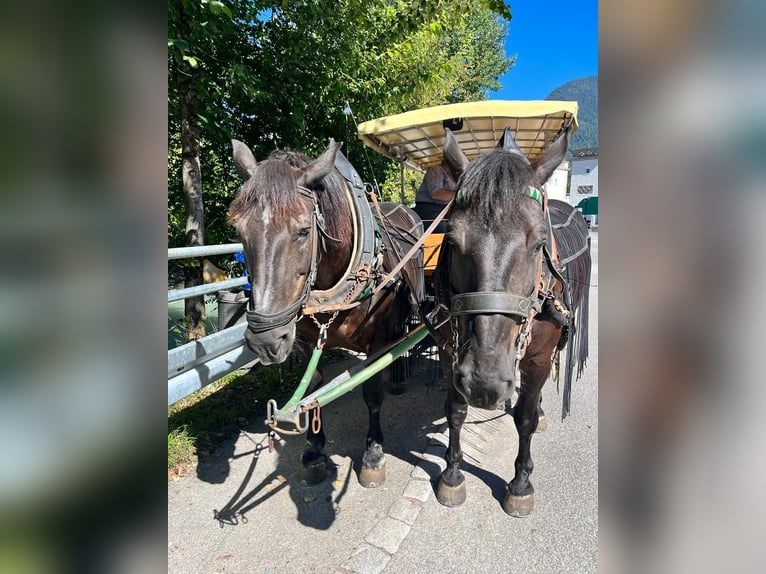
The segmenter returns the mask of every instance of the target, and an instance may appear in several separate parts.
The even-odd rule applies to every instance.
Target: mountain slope
[[[562,85],[552,91],[545,99],[552,100],[575,100],[579,103],[578,120],[579,129],[572,137],[569,149],[576,149],[592,147],[598,147],[598,76],[594,75],[573,80]]]

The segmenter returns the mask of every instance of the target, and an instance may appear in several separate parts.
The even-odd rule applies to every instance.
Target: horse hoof
[[[376,488],[382,485],[385,481],[385,464],[376,468],[362,467],[359,474],[359,481],[360,485],[366,488]]]
[[[526,517],[531,513],[534,507],[534,493],[522,496],[516,496],[507,491],[503,504],[503,510],[508,514],[515,517]]]
[[[436,495],[438,502],[447,507],[456,507],[462,505],[466,499],[466,491],[465,482],[462,482],[458,485],[453,487],[446,484],[443,480],[439,480]]]
[[[301,484],[316,485],[322,483],[328,475],[328,470],[326,462],[322,459],[311,464],[304,466],[301,473]]]
[[[540,416],[538,422],[535,432],[538,433],[547,431],[548,427],[548,425],[546,417],[542,416]]]

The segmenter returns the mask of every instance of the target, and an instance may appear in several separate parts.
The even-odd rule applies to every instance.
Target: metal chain
[[[453,346],[452,362],[453,374],[454,378],[454,373],[457,368],[459,361],[459,354],[460,352],[459,341],[458,318],[452,315]]]
[[[321,427],[321,420],[320,416],[321,408],[318,402],[315,401],[315,403],[312,421],[312,432],[315,434],[319,434]]]
[[[319,333],[318,337],[317,346],[320,350],[324,348],[327,338],[327,332],[334,321],[338,315],[339,311],[336,310],[330,318],[327,323],[323,324],[319,322],[313,313],[310,316],[312,320],[316,325],[319,329]]]

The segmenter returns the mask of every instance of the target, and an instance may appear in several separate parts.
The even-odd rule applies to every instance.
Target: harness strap
[[[385,223],[385,219],[379,204],[376,193],[372,192],[370,196],[376,211],[383,230],[388,240],[390,246],[394,254],[399,261],[394,269],[402,269],[406,263],[412,257],[413,251],[410,251],[407,257],[402,256]],[[418,304],[415,287],[412,283],[408,274],[402,272],[402,276],[409,288],[410,297],[412,302],[416,305]],[[384,282],[380,282],[382,286],[388,282],[387,276]],[[373,294],[377,293],[377,288],[371,292]]]
[[[569,256],[563,260],[560,261],[560,265],[564,265],[575,259],[585,252],[589,247],[590,246],[586,243],[582,248],[573,254]]]
[[[434,339],[439,347],[445,349],[451,353],[455,352],[453,345],[442,335],[439,329],[449,322],[451,318],[447,307],[440,302],[430,313],[426,313],[422,304],[419,309],[419,314],[422,322],[426,327],[431,335]],[[445,316],[439,320],[438,315],[443,312]]]
[[[420,238],[403,257],[395,267],[384,277],[380,283],[372,292],[373,295],[386,286],[422,246],[425,241],[441,221],[449,212],[454,202],[453,198],[436,217]]]
[[[452,295],[452,306],[450,313],[454,316],[473,314],[495,314],[516,315],[526,319],[536,304],[531,297],[525,297],[506,292],[471,292]]]

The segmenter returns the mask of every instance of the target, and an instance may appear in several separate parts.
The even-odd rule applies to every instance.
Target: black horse
[[[414,257],[394,279],[383,284],[378,281],[398,263],[397,255],[405,254],[422,233],[422,223],[416,214],[403,206],[383,204],[374,227],[360,178],[339,151],[341,144],[331,141],[324,153],[314,161],[302,153],[281,151],[258,163],[246,144],[233,139],[233,160],[244,181],[230,207],[229,218],[242,239],[251,286],[245,340],[264,365],[285,362],[295,343],[308,353],[319,344],[320,325],[326,335],[325,349],[340,348],[371,354],[401,337],[423,291],[422,257]],[[369,410],[369,430],[358,481],[365,487],[379,486],[385,479],[385,460],[380,415],[384,379],[396,388],[389,368],[363,384],[363,396]],[[325,435],[321,425],[317,433],[312,423],[307,433],[308,445],[302,457],[307,482],[320,482],[326,475]]]
[[[570,134],[567,128],[532,165],[506,131],[497,148],[469,163],[448,129],[443,154],[460,183],[435,277],[437,298],[449,311],[450,321],[442,330],[443,342],[440,359],[449,384],[446,411],[449,430],[449,445],[446,455],[447,467],[438,482],[437,499],[447,507],[463,504],[466,494],[461,462],[460,434],[469,405],[491,410],[508,402],[521,379],[513,415],[520,440],[514,478],[509,484],[502,508],[513,516],[526,516],[534,509],[533,488],[529,478],[533,468],[530,452],[531,438],[539,423],[541,390],[562,347],[569,346],[564,377],[564,417],[568,412],[571,381],[576,361],[578,378],[587,358],[587,309],[590,260],[588,229],[583,217],[568,203],[547,200],[541,188],[564,158]]]

